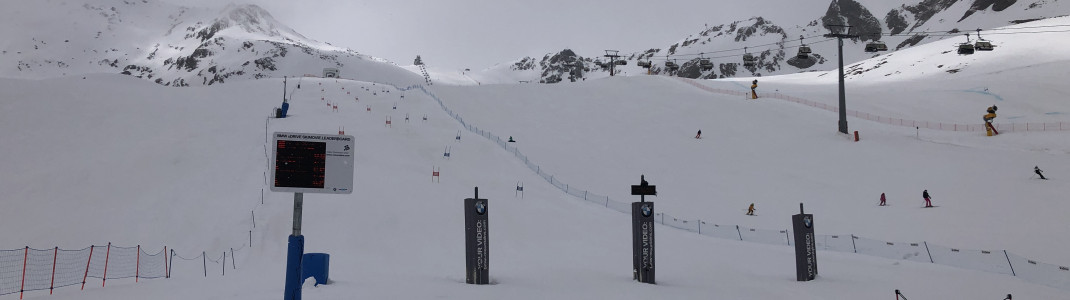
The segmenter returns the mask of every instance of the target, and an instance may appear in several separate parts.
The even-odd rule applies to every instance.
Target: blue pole
[[[301,300],[301,271],[300,269],[304,246],[304,239],[302,235],[291,235],[289,238],[287,256],[286,274],[285,281],[285,300]]]
[[[300,300],[302,287],[301,268],[304,246],[304,239],[301,233],[301,225],[303,205],[303,193],[294,193],[293,233],[289,237],[288,243],[287,260],[284,294],[284,300]]]

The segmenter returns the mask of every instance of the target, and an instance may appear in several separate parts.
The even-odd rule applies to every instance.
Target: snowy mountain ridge
[[[976,29],[984,30],[1070,14],[1070,4],[1056,0],[1021,1],[1017,0],[914,0],[892,1],[860,0],[834,0],[830,2],[814,1],[787,4],[791,9],[773,11],[762,10],[761,15],[715,25],[709,24],[702,30],[668,46],[621,53],[628,65],[615,67],[621,74],[646,74],[647,70],[636,65],[640,61],[653,63],[649,73],[694,78],[715,78],[765,76],[836,69],[836,41],[822,36],[830,32],[827,25],[834,24],[852,26],[848,33],[859,35],[856,39],[845,40],[844,53],[847,65],[903,49],[952,37],[965,42],[965,33],[971,33],[976,41]],[[537,77],[527,79],[534,82],[553,83],[566,80],[574,73],[573,68],[563,68],[550,63],[551,58],[572,50],[545,54],[542,58],[526,57],[486,69],[482,72],[501,74],[510,70],[522,72],[534,67]],[[585,53],[586,57],[577,55],[573,61],[582,61],[582,78],[596,78],[609,76],[602,53]],[[885,42],[890,52],[864,52],[865,44],[875,41]],[[743,66],[742,59],[744,52],[753,54],[757,60],[754,66]],[[797,55],[799,46],[805,44],[814,51],[805,57]],[[698,65],[703,57],[715,64],[711,70],[704,70]],[[731,11],[753,11],[752,7],[741,6],[724,8]],[[665,61],[673,61],[680,66],[677,71],[665,68]],[[998,47],[998,39],[984,35],[982,30],[982,37],[993,40]]]
[[[16,78],[44,78],[99,73],[122,73],[169,86],[212,85],[232,79],[255,79],[309,74],[322,75],[324,68],[336,68],[347,78],[371,80],[390,80],[400,84],[419,82],[420,78],[385,60],[309,39],[274,19],[269,12],[255,5],[229,5],[220,11],[176,6],[152,0],[106,0],[78,6],[61,1],[21,1],[15,9],[0,13],[4,18],[26,25],[3,29],[3,33],[10,37],[0,44],[0,76]],[[25,31],[18,28],[34,28]]]

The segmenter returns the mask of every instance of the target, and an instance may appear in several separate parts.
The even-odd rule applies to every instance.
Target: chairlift
[[[959,44],[957,53],[961,55],[969,55],[974,53],[975,49],[974,44],[971,44],[970,41],[969,37],[969,33],[966,34],[967,40],[967,42]]]
[[[708,59],[704,58],[701,58],[699,64],[700,66],[703,71],[708,71],[713,69],[713,66],[712,62]]]
[[[745,53],[743,57],[744,65],[746,67],[751,67],[755,66],[757,59],[751,54],[747,52],[747,47],[745,47]]]
[[[641,60],[637,62],[637,64],[638,66],[644,68],[650,68],[652,65],[650,61],[643,61]]]
[[[808,57],[808,55],[812,53],[811,48],[805,44],[803,42],[804,37],[800,35],[800,43],[801,45],[798,50],[797,58],[802,59],[804,59]]]
[[[670,70],[676,70],[680,67],[674,62],[675,61],[667,60],[665,64],[665,67]]]
[[[619,60],[615,61],[616,65],[627,65],[627,61],[625,60]]]
[[[992,51],[994,48],[990,41],[985,40],[981,37],[980,32],[981,34],[981,29],[977,29],[977,34],[978,40],[975,44],[974,46],[976,51]]]
[[[958,51],[957,53],[961,55],[969,55],[974,53],[975,49],[974,45],[969,43],[963,43],[958,46]]]
[[[888,49],[886,45],[883,41],[873,41],[866,44],[865,51],[871,53],[881,51],[887,51]]]

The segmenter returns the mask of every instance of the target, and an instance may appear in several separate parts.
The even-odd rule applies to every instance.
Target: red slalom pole
[[[86,281],[88,273],[89,267],[90,267],[93,250],[96,247],[93,245],[91,245],[89,259],[87,260],[87,264],[86,271],[84,275],[81,289],[84,290],[84,288]]]
[[[27,246],[24,251],[24,262],[21,286],[20,289],[20,299],[24,298],[23,297],[24,288],[25,282],[25,273],[28,256],[28,253],[29,247]]]
[[[108,246],[106,253],[106,259],[105,264],[104,273],[102,277],[102,287],[104,287],[106,283],[106,277],[108,265],[110,257],[110,249],[111,243],[109,242],[107,248]]]
[[[54,282],[56,266],[56,262],[58,257],[58,246],[54,248],[54,257],[52,274],[50,286],[50,295],[52,294],[54,287]]]
[[[137,254],[135,272],[135,282],[138,282],[139,278],[140,257],[140,245],[138,245],[137,248]]]

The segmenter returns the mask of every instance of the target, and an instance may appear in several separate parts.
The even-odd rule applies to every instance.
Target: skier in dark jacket
[[[1041,179],[1047,180],[1046,179],[1042,173],[1042,169],[1041,171],[1038,166],[1034,166],[1036,167],[1034,169],[1036,174],[1040,176],[1040,180]]]
[[[885,193],[882,193],[880,197],[880,201],[879,206],[886,206],[886,200]]]
[[[925,207],[933,207],[931,204],[931,198],[926,189],[926,190],[923,191],[923,197],[924,199],[926,204]]]
[[[701,139],[701,137],[702,131],[700,130],[698,130],[697,135],[694,137],[697,139]]]

